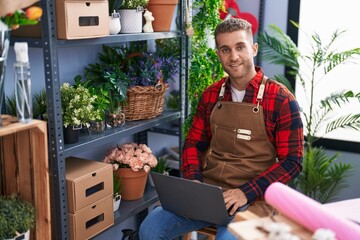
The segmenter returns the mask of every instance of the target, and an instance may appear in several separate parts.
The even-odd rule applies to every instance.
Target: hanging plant
[[[186,120],[183,128],[184,136],[186,137],[192,123],[200,97],[205,88],[221,78],[224,74],[223,70],[217,56],[214,48],[208,46],[208,39],[213,36],[213,33],[217,25],[220,23],[219,10],[223,5],[223,1],[219,0],[195,0],[193,3],[193,8],[196,9],[196,14],[192,20],[192,26],[194,30],[194,34],[191,39],[192,51],[189,77],[188,81],[187,94],[190,107],[190,112]]]

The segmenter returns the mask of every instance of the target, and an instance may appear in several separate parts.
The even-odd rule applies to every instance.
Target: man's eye
[[[230,50],[228,49],[222,49],[222,52],[225,54],[230,52]]]
[[[246,46],[240,45],[242,46],[238,46],[237,49],[239,51],[243,50],[245,47]]]

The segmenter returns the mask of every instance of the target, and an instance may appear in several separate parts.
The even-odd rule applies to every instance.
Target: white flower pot
[[[113,206],[114,212],[118,210],[120,205],[121,199],[121,195],[116,195],[113,199]]]
[[[142,22],[143,18],[142,15],[143,11],[140,11],[136,9],[121,9],[120,11],[119,9],[120,16],[121,28],[120,33],[141,33],[142,31]]]

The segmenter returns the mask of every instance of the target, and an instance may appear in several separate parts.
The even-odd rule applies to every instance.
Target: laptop
[[[189,218],[199,220],[206,221],[216,225],[227,225],[230,221],[230,217],[226,209],[226,208],[223,196],[223,192],[221,187],[203,183],[196,182],[182,178],[152,172],[151,175],[157,191],[160,202],[163,208],[164,209]]]

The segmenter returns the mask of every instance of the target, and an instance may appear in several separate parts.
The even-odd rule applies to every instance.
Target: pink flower
[[[107,163],[111,163],[113,166],[113,170],[115,171],[119,168],[130,168],[135,171],[143,170],[150,173],[151,167],[157,166],[157,158],[153,155],[151,150],[146,144],[126,143],[112,148],[108,150],[103,160],[103,162]]]

